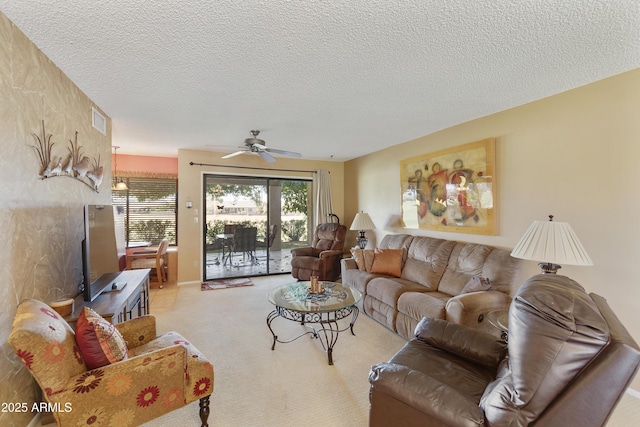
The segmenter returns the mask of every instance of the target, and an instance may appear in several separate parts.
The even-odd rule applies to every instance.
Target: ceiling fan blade
[[[231,158],[244,153],[249,152],[246,150],[241,150],[233,153],[231,153],[221,157],[222,159],[226,159]]]
[[[267,152],[262,150],[259,150],[258,153],[264,160],[270,163],[274,162],[277,160]]]
[[[300,153],[283,150],[277,149],[266,148],[266,151],[277,154],[279,154],[291,157],[300,158],[303,156]]]
[[[252,146],[255,147],[260,148],[258,149],[264,150],[268,148],[264,145],[257,142],[252,142]]]

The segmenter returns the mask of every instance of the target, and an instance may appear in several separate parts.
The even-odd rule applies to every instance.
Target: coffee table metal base
[[[277,306],[267,317],[267,325],[273,336],[273,341],[272,350],[274,350],[277,342],[284,343],[289,343],[309,334],[312,338],[319,340],[327,354],[329,365],[333,365],[332,351],[340,332],[350,329],[352,335],[355,335],[353,327],[360,311],[356,305],[334,311],[324,312],[302,312]],[[280,317],[297,322],[304,326],[308,324],[317,324],[320,326],[317,330],[314,328],[290,340],[284,341],[279,339],[273,330],[271,324],[277,317]],[[337,321],[347,317],[352,314],[352,319],[348,327],[340,329]]]

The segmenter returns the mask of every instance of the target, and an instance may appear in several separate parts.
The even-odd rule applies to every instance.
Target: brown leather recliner
[[[291,253],[292,257],[291,263],[292,269],[292,276],[300,280],[310,280],[310,276],[318,276],[320,280],[332,281],[337,279],[340,275],[340,262],[342,258],[344,245],[346,234],[346,226],[334,223],[325,223],[317,226],[315,231],[313,243],[311,247],[306,247],[293,249]]]
[[[415,336],[389,362],[375,365],[370,372],[370,426],[527,426],[603,426],[637,371],[640,363],[640,349],[603,298],[595,294],[587,294],[580,285],[565,276],[551,275],[537,275],[527,281],[518,292],[509,309],[508,344],[482,332],[442,320],[425,318],[417,325]]]

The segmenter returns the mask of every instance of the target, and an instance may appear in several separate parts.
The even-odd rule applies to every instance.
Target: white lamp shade
[[[576,265],[584,266],[593,264],[588,254],[569,224],[565,222],[547,221],[534,221],[521,239],[511,253],[512,257],[523,259],[555,264]]]
[[[127,184],[123,181],[119,181],[111,188],[114,190],[128,190],[128,188]]]
[[[350,230],[373,230],[376,228],[374,224],[368,214],[363,212],[359,212],[361,213],[357,213],[352,224],[351,225]]]

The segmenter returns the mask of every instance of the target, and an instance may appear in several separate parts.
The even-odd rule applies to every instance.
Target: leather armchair
[[[292,257],[291,263],[292,269],[292,276],[300,280],[310,280],[310,276],[318,276],[320,280],[332,281],[337,279],[340,275],[340,262],[342,258],[344,245],[346,234],[346,226],[340,224],[330,223],[326,223],[317,225],[314,235],[314,239],[311,247],[306,247],[293,249],[291,253]]]
[[[21,303],[18,307],[8,341],[42,390],[42,398],[52,406],[64,409],[52,412],[58,426],[99,425],[139,425],[195,401],[200,400],[200,416],[203,427],[208,426],[209,400],[213,390],[213,365],[191,344],[177,332],[169,332],[157,337],[155,317],[145,316],[114,325],[126,342],[129,355],[123,360],[93,369],[88,368],[76,342],[74,331],[65,320],[45,303],[31,299]]]
[[[567,277],[555,275],[537,275],[523,284],[509,308],[508,343],[483,332],[439,319],[423,318],[416,328],[415,337],[387,362],[373,366],[370,375],[370,426],[402,425],[407,426],[559,426],[603,426],[637,371],[640,363],[640,350],[603,298],[595,294],[587,294],[581,286]]]

